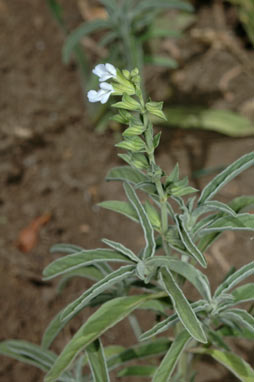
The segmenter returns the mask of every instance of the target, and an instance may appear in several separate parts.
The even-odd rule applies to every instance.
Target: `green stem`
[[[167,196],[163,188],[161,180],[161,176],[156,174],[156,169],[158,168],[156,164],[154,153],[153,136],[153,127],[149,119],[147,111],[143,111],[143,120],[145,128],[145,139],[147,147],[147,152],[150,165],[152,172],[154,172],[154,181],[159,198],[161,213],[161,234],[163,243],[163,247],[167,255],[169,255],[169,250],[166,239],[166,235],[168,230],[168,219],[167,200]],[[141,103],[144,109],[144,101],[142,96]]]

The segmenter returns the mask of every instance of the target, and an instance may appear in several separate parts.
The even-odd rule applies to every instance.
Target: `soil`
[[[59,242],[74,243],[90,249],[101,246],[100,238],[105,237],[127,243],[131,236],[134,249],[142,243],[142,236],[135,223],[126,225],[126,219],[98,208],[95,204],[106,199],[124,199],[121,183],[105,183],[104,178],[109,169],[121,163],[113,146],[115,137],[110,130],[98,135],[89,120],[77,71],[73,65],[64,66],[61,61],[61,48],[65,38],[52,18],[45,2],[38,0],[0,0],[0,74],[1,78],[0,119],[0,224],[2,233],[0,239],[0,301],[1,305],[0,328],[0,339],[19,338],[39,344],[45,328],[54,315],[69,301],[90,285],[87,281],[73,280],[60,295],[56,293],[57,281],[43,282],[41,278],[42,270],[55,257],[48,251],[52,245]],[[218,16],[217,2],[206,2],[199,8],[197,20],[185,37],[170,50],[179,53],[180,68],[169,75],[163,70],[154,70],[154,82],[158,89],[158,77],[162,86],[166,75],[175,93],[169,101],[173,104],[182,102],[232,110],[247,113],[251,119],[254,115],[254,100],[253,73],[248,63],[253,62],[254,51],[246,48],[243,37],[237,36],[234,29],[235,17],[230,8]],[[205,185],[211,176],[193,177],[196,170],[220,168],[253,149],[254,137],[235,139],[212,132],[163,128],[162,143],[157,155],[158,162],[168,173],[178,160],[183,175],[189,175],[193,185],[199,188]],[[224,233],[207,255],[212,286],[216,285],[231,266],[238,267],[253,259],[253,242],[251,233]],[[38,382],[43,380],[43,373],[35,368],[1,357],[0,382]],[[38,217],[50,213],[50,220],[40,229],[38,241],[33,249],[28,252],[22,252],[17,245],[20,232]],[[220,200],[227,201],[240,194],[253,194],[254,188],[253,178],[254,169],[250,169],[234,180],[219,193]],[[198,364],[198,382],[230,382],[234,380],[225,370],[205,359],[202,365]],[[105,343],[122,343],[127,346],[135,341],[126,323],[104,335]],[[54,351],[60,351],[83,321],[89,316],[90,310],[86,309],[83,314],[75,319],[64,331],[54,345]],[[78,25],[81,17],[75,1],[62,0],[62,5],[68,7],[68,16],[71,24]],[[253,365],[253,343],[240,341],[233,346]],[[235,76],[224,77],[235,67],[239,67]],[[208,30],[213,32],[207,41],[204,36]],[[231,45],[224,40],[231,35]]]

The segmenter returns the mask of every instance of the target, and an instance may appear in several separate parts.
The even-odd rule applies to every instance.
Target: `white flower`
[[[103,104],[105,104],[108,100],[112,92],[114,92],[114,89],[112,85],[107,83],[108,82],[102,82],[101,84],[100,82],[100,87],[99,91],[91,90],[89,91],[87,95],[89,100],[89,102],[100,102]]]
[[[117,77],[117,73],[115,68],[112,64],[108,63],[104,64],[99,64],[94,68],[92,72],[99,77],[99,81],[102,82],[103,82],[111,78],[115,78]]]

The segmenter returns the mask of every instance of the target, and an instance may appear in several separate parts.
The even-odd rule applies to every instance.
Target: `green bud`
[[[135,94],[135,88],[132,82],[127,79],[119,69],[117,69],[117,76],[115,80],[118,83],[113,83],[112,85],[114,89],[115,93],[115,95],[121,95],[124,93],[131,95]]]
[[[128,70],[124,69],[123,68],[122,72],[124,76],[127,80],[130,80],[131,78],[131,74]]]
[[[129,125],[129,128],[127,129],[123,132],[123,136],[134,136],[141,135],[145,130],[145,128],[142,122],[135,119],[136,120],[131,121]]]
[[[156,116],[164,120],[168,120],[167,119],[165,115],[162,110],[163,106],[163,102],[157,102],[149,101],[151,102],[147,102],[145,106],[146,106],[147,111]]]
[[[135,77],[135,76],[139,75],[139,69],[138,68],[134,68],[131,72],[130,75],[131,73],[131,77]]]
[[[128,138],[125,140],[120,142],[115,145],[116,147],[128,150],[134,152],[145,152],[146,150],[145,142],[139,137],[137,135],[136,137]]]
[[[122,100],[122,101],[116,103],[112,105],[114,107],[129,110],[137,111],[141,110],[141,105],[134,99],[128,95],[124,93]]]

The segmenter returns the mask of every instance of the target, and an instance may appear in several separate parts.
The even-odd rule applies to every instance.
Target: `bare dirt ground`
[[[87,248],[99,247],[101,237],[127,242],[130,237],[137,247],[143,238],[135,226],[119,216],[99,209],[95,204],[103,200],[124,198],[121,185],[104,183],[104,178],[108,170],[120,162],[113,147],[114,137],[109,131],[101,135],[95,133],[86,113],[84,99],[76,71],[71,67],[65,67],[61,62],[62,35],[52,19],[45,2],[38,0],[0,0],[0,74],[1,78],[0,111],[0,294],[1,313],[0,318],[0,339],[17,338],[39,343],[46,325],[65,304],[75,298],[90,283],[78,280],[73,281],[61,296],[56,294],[56,282],[41,282],[42,269],[53,259],[48,249],[56,242],[71,242]],[[167,79],[175,89],[178,102],[189,99],[192,104],[202,101],[202,105],[245,111],[252,119],[254,96],[253,78],[247,63],[253,61],[253,51],[245,49],[244,44],[233,38],[231,45],[225,42],[225,30],[216,46],[214,37],[204,41],[205,30],[218,31],[217,21],[210,4],[200,9],[196,32],[180,42],[182,66]],[[161,147],[158,152],[158,161],[168,173],[178,160],[183,174],[192,177],[193,172],[200,169],[222,167],[243,154],[253,150],[254,137],[234,139],[211,132],[199,131],[168,130],[164,127]],[[225,232],[220,241],[207,254],[213,286],[222,278],[223,273],[233,265],[237,267],[253,259],[253,235],[244,233],[233,234]],[[0,367],[0,382],[38,382],[43,380],[43,374],[34,368],[2,357]],[[47,213],[52,214],[49,222],[41,229],[37,245],[28,254],[17,249],[17,239],[21,230],[26,227],[37,217]],[[238,195],[254,193],[254,168],[241,175],[220,193],[221,200],[227,201]],[[206,361],[199,368],[199,382],[232,382],[233,377],[220,368]],[[53,347],[58,352],[89,314],[89,308],[66,328]],[[124,338],[125,346],[135,341],[126,325],[104,336],[107,343],[116,343]],[[253,365],[253,344],[240,342],[234,346]],[[74,0],[72,8],[66,0],[61,2],[68,5],[72,24],[77,24],[80,18]],[[202,187],[210,177],[192,178],[194,186]],[[236,66],[239,67],[237,75],[225,80],[225,75]],[[239,60],[239,50],[244,53],[244,60]]]

